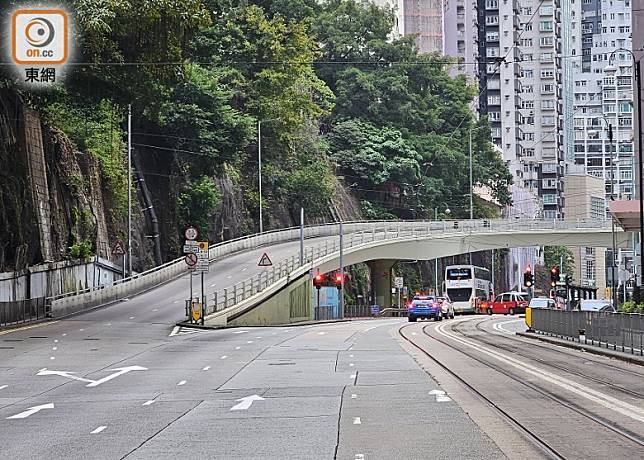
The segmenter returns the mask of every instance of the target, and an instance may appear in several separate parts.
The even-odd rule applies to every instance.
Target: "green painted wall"
[[[257,307],[241,315],[237,318],[228,322],[229,326],[248,326],[275,325],[292,323],[312,320],[311,291],[311,282],[308,276],[304,276],[300,280],[296,281]]]

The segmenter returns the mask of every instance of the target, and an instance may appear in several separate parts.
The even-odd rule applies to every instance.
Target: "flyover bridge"
[[[209,250],[211,268],[205,282],[217,289],[208,291],[206,324],[214,326],[265,324],[281,324],[312,319],[310,272],[337,270],[339,266],[340,248],[338,223],[305,227],[304,263],[300,264],[299,242],[300,228],[293,228],[266,232],[217,244]],[[610,220],[473,220],[451,221],[369,221],[343,223],[343,261],[345,266],[366,262],[370,267],[377,297],[389,299],[391,267],[399,260],[425,260],[484,250],[539,245],[610,246],[612,241]],[[162,303],[169,293],[186,292],[186,266],[181,258],[114,284],[48,299],[54,317],[137,296],[134,303],[142,307],[150,302]],[[231,274],[242,253],[254,258],[265,251],[271,255],[274,265],[266,269],[247,262],[243,272]],[[183,304],[168,306],[168,318],[179,320],[183,317]],[[617,241],[620,246],[627,246],[630,234],[617,230]]]

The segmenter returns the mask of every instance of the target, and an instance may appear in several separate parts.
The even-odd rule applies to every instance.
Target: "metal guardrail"
[[[571,311],[540,309],[531,309],[532,321],[532,329],[536,332],[557,337],[613,349],[643,355],[644,351],[644,315],[640,314],[615,313],[607,312]]]
[[[440,234],[481,233],[496,233],[501,231],[548,230],[610,229],[609,221],[594,219],[570,221],[552,220],[498,220],[432,221],[365,221],[343,223],[344,234],[344,250],[379,241],[388,241],[397,239],[424,238]],[[207,315],[230,308],[257,294],[281,280],[290,276],[293,271],[302,267],[299,263],[299,254],[280,260],[271,268],[223,289],[217,291],[210,295],[206,311]],[[313,267],[317,261],[326,256],[339,253],[339,240],[327,241],[323,244],[305,248],[304,266]],[[325,225],[309,227],[309,238],[339,235],[339,224],[326,224]]]
[[[0,302],[0,327],[12,326],[46,318],[48,313],[44,297],[30,299],[6,302]]]
[[[610,229],[610,221],[593,219],[572,221],[544,220],[498,220],[429,221],[356,221],[344,222],[345,241],[349,240],[347,247],[380,240],[384,241],[397,238],[424,237],[437,233],[464,234],[475,232],[480,233],[492,233],[511,230],[529,230],[533,231]],[[175,278],[187,271],[182,257],[157,267],[110,284],[86,289],[47,298],[46,302],[50,306],[52,313],[63,314],[137,294],[156,285]],[[252,296],[286,276],[299,266],[299,257],[295,256],[279,263],[269,271],[216,292],[216,299],[208,309],[209,313],[230,307]],[[296,240],[299,236],[299,227],[291,227],[242,237],[212,245],[209,251],[209,258],[211,262],[237,252],[282,242]],[[337,235],[339,231],[339,223],[306,226],[304,230],[306,239]],[[307,258],[306,263],[337,251],[337,246],[332,250],[327,243],[323,252],[320,244],[314,248],[312,255]]]

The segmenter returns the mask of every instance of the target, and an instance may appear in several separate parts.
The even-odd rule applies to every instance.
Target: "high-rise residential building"
[[[375,4],[381,7],[386,8],[394,12],[395,16],[393,28],[391,35],[395,38],[405,35],[404,24],[404,0],[372,0]]]
[[[444,34],[443,53],[447,56],[457,57],[459,63],[455,70],[459,73],[467,74],[473,82],[476,79],[477,71],[476,65],[478,53],[477,40],[478,42],[477,0],[444,0],[443,17],[444,21],[443,32]]]
[[[524,175],[514,175],[523,186],[534,191],[540,198],[544,218],[563,218],[564,197],[563,178],[565,170],[563,115],[562,30],[562,14],[560,8],[560,0],[522,0],[519,17],[522,31],[519,40],[522,62],[521,84],[522,88],[521,101],[521,114],[523,121],[524,142],[520,162]]]
[[[574,118],[575,142],[575,163],[586,167],[587,173],[604,179],[606,186],[605,194],[608,199],[630,199],[634,194],[634,165],[633,160],[634,144],[632,60],[629,52],[620,49],[631,50],[631,0],[585,0],[581,6],[582,59],[575,65],[574,90],[575,103]],[[612,53],[613,59],[609,62]]]
[[[404,35],[417,35],[416,41],[420,52],[424,53],[437,52],[444,53],[444,8],[443,4],[445,0],[403,0]]]
[[[521,66],[521,54],[516,42],[520,25],[519,20],[519,2],[515,0],[511,1],[499,0],[478,0],[478,52],[479,66],[478,70],[479,96],[479,112],[481,116],[487,116],[491,124],[493,141],[502,150],[504,159],[509,164],[515,179],[522,174],[523,168],[520,161],[523,155],[522,142],[526,140],[522,128],[522,118],[519,112],[522,98],[520,78]]]

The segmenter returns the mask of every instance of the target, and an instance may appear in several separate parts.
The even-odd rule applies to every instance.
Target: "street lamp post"
[[[617,307],[616,276],[616,268],[615,264],[616,254],[616,246],[615,223],[613,216],[611,216],[611,231],[612,241],[610,265],[611,271],[611,296],[614,306]],[[608,139],[609,143],[610,167],[610,193],[609,200],[614,201],[615,180],[614,173],[615,163],[613,148],[613,126],[602,114],[602,118],[607,128]],[[590,134],[593,131],[589,131]],[[560,265],[562,266],[563,262]]]
[[[435,291],[437,296],[439,292],[438,283],[438,279],[439,259],[435,257]],[[436,206],[434,209],[434,213],[435,221],[438,221],[438,209]],[[448,207],[445,209],[445,213],[448,214],[451,212],[449,208]]]
[[[257,125],[258,123],[258,177],[259,199],[259,234],[263,233],[263,225],[262,202],[262,169],[261,146],[261,125],[262,121],[258,120]]]
[[[633,95],[636,100],[638,140],[638,187],[639,209],[639,231],[640,253],[640,267],[639,271],[640,279],[639,285],[642,286],[642,278],[644,275],[644,219],[643,174],[642,168],[643,166],[642,123],[641,119],[642,115],[641,100],[641,74],[640,61],[636,59],[634,53],[630,50],[624,48],[620,48],[613,51],[609,57],[609,65],[611,65],[616,52],[626,52],[630,54],[633,62],[634,74],[636,81],[636,94]]]

